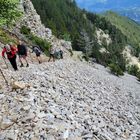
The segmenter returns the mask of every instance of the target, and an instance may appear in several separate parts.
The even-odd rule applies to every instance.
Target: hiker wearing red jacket
[[[8,44],[3,48],[2,52],[2,56],[5,60],[6,59],[5,54],[6,52],[7,57],[15,71],[19,69],[17,67],[16,58],[17,48],[13,45],[8,45]]]

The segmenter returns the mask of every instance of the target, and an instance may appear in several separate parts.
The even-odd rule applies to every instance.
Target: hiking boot
[[[29,67],[29,64],[27,63],[26,67]]]
[[[21,63],[20,67],[24,67],[23,63],[22,65]]]

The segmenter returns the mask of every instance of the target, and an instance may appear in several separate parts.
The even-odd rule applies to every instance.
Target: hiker
[[[2,56],[5,60],[6,59],[5,54],[6,52],[7,56],[7,57],[15,71],[19,70],[18,69],[17,67],[16,58],[17,48],[13,45],[8,45],[7,43],[6,47],[5,45],[2,51]]]
[[[27,58],[27,47],[21,42],[23,41],[19,41],[19,43],[17,47],[18,51],[19,60],[21,64],[20,67],[23,67],[24,66],[22,60],[23,58],[26,62],[26,67],[30,67],[29,66],[28,62],[26,58]]]
[[[32,50],[32,54],[34,52],[36,55],[37,59],[40,65],[41,61],[40,59],[42,58],[40,58],[41,52],[40,48],[37,46],[33,46]]]
[[[60,58],[63,59],[63,55],[64,51],[63,53],[63,48],[65,48],[65,45],[66,44],[62,43],[59,51],[60,54]]]
[[[50,52],[49,50],[50,54],[48,62],[50,62],[51,58],[52,58],[54,63],[55,59],[55,49],[52,45],[50,48]]]
[[[61,48],[59,52],[60,55],[60,59],[63,59],[63,50]]]

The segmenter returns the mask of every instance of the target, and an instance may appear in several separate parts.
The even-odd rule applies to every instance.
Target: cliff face
[[[26,26],[31,29],[31,33],[32,33],[37,36],[43,39],[45,39],[52,44],[52,46],[59,50],[59,49],[63,49],[65,57],[69,57],[70,55],[69,50],[72,50],[71,42],[63,40],[61,40],[55,37],[52,33],[51,29],[45,27],[42,23],[40,17],[37,13],[31,1],[29,0],[21,0],[19,6],[22,11],[23,11],[23,15],[21,19],[17,24],[14,30],[19,33],[22,26]]]
[[[30,0],[21,0],[20,3],[20,7],[24,13],[24,15],[21,21],[20,26],[24,25],[30,28],[32,33],[38,36],[39,37],[46,39],[50,39],[52,37],[52,33],[50,29],[49,28],[45,28],[45,27],[41,22],[40,17],[37,13],[33,6],[33,5]]]

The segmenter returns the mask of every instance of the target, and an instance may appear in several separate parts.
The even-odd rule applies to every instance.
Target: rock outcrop
[[[19,23],[18,25],[17,23],[15,30],[18,30],[15,32],[20,32],[20,28],[23,26],[26,26],[31,29],[31,32],[35,35],[43,39],[45,39],[49,42],[50,42],[53,47],[55,47],[56,50],[58,50],[62,49],[64,51],[65,57],[69,57],[70,55],[69,49],[70,50],[72,50],[71,42],[63,40],[61,40],[55,37],[52,33],[51,29],[45,27],[42,23],[40,17],[37,13],[31,1],[29,0],[21,0],[20,3],[20,7],[23,12],[24,16],[23,17]]]
[[[121,78],[111,75],[108,70],[101,66],[96,64],[91,66],[86,63],[70,60],[61,60],[54,63],[45,63],[38,65],[31,64],[29,68],[22,68],[16,73],[9,70],[4,70],[4,73],[8,81],[12,78],[17,81],[30,85],[30,87],[24,87],[24,89],[18,89],[12,90],[12,87],[7,87],[0,78],[0,81],[3,87],[0,91],[0,139],[5,140],[9,139],[14,140],[20,139],[21,140],[83,140],[140,140],[140,95],[139,97],[140,87],[135,77],[126,74]]]
[[[25,26],[29,27],[31,30],[31,32],[39,37],[43,38],[44,39],[49,39],[53,36],[52,33],[51,29],[45,27],[41,22],[40,16],[37,13],[33,6],[32,2],[29,0],[22,0],[20,3],[20,7],[22,10],[24,14],[24,15],[21,22],[20,23],[20,27],[18,24],[19,28],[24,25]]]

